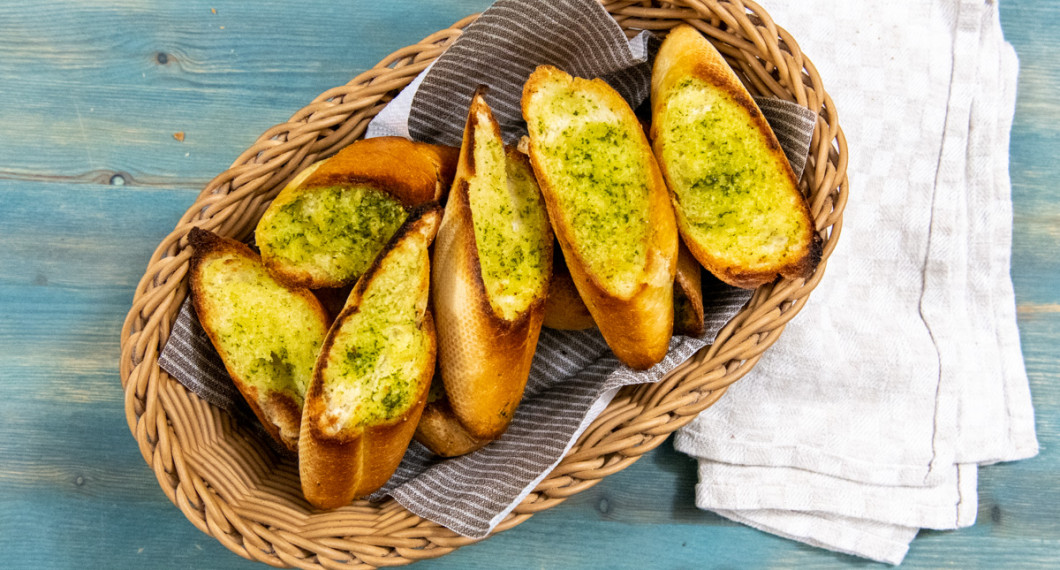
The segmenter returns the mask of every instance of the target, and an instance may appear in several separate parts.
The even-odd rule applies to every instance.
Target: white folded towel
[[[1014,106],[1018,64],[1013,50],[1003,39],[994,0],[818,0],[814,2],[762,2],[776,23],[789,31],[816,66],[838,110],[849,145],[851,194],[844,216],[843,236],[812,299],[752,372],[676,436],[676,448],[700,459],[696,505],[742,523],[807,543],[895,564],[900,563],[919,528],[952,529],[975,523],[977,465],[1032,457],[1037,451],[1032,405],[1020,348],[1009,269],[1012,222],[1007,146]]]

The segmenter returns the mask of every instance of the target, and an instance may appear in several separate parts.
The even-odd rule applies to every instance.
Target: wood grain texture
[[[284,120],[324,90],[343,83],[393,51],[488,5],[488,0],[440,0],[386,3],[179,1],[34,1],[0,3],[0,547],[6,567],[256,568],[192,526],[161,492],[125,424],[118,370],[118,335],[136,284],[154,248],[206,182],[223,169],[267,127]],[[1025,359],[1036,408],[1041,455],[1035,459],[981,469],[979,522],[973,527],[954,532],[923,532],[913,544],[904,568],[1060,566],[1060,387],[1060,190],[1054,181],[1060,180],[1060,66],[1053,57],[1060,45],[1055,3],[1049,0],[1005,0],[1001,5],[1003,27],[1022,58],[1018,105],[1011,146],[1015,228],[1012,269]],[[666,443],[630,467],[515,529],[416,568],[586,568],[885,567],[759,533],[692,506],[696,466]]]

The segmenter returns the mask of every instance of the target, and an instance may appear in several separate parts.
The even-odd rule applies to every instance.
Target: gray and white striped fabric
[[[812,136],[817,117],[816,114],[799,105],[779,99],[764,97],[755,97],[755,101],[772,128],[795,174],[796,178],[800,178],[807,160],[807,152]]]
[[[538,65],[551,64],[579,77],[602,77],[635,107],[649,96],[651,70],[648,41],[654,36],[644,33],[630,43],[613,18],[595,0],[566,0],[555,2],[530,2],[526,0],[499,0],[468,27],[464,35],[439,58],[414,94],[408,116],[409,133],[414,139],[459,147],[472,93],[479,84],[491,87],[487,99],[508,144],[514,143],[525,131],[520,105],[520,94],[526,80]]]
[[[700,338],[673,337],[667,358],[648,371],[636,372],[619,363],[597,331],[568,332],[545,329],[541,334],[524,398],[506,434],[483,449],[461,458],[440,460],[414,442],[397,472],[374,499],[390,495],[411,511],[468,537],[484,537],[548,474],[622,386],[657,381],[714,339],[717,333],[748,300],[752,292],[728,287],[704,274],[707,331]],[[605,77],[635,108],[648,96],[652,38],[642,34],[631,42],[595,0],[565,0],[551,3],[522,0],[501,0],[484,13],[447,52],[393,101],[369,127],[368,136],[399,134],[428,142],[459,145],[471,94],[479,83],[490,85],[489,102],[504,126],[506,140],[515,141],[524,131],[518,104],[523,82],[537,64],[549,63],[584,77]],[[209,402],[227,410],[232,407],[233,390],[220,388],[227,378],[215,358],[207,336],[195,333],[197,325],[191,303],[185,303],[159,363],[166,371]],[[763,114],[771,121],[797,172],[801,174],[816,115],[797,105],[780,101],[762,106]]]

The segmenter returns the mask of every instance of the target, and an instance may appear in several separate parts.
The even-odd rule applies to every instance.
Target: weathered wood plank
[[[5,104],[0,105],[0,177],[72,177],[109,178],[108,173],[122,172],[138,183],[199,187],[223,169],[265,129],[283,121],[323,91],[341,85],[395,51],[488,6],[488,0],[461,0],[408,3],[365,2],[337,4],[318,0],[297,3],[120,2],[0,3],[0,90]],[[185,132],[184,143],[173,140],[175,132]]]
[[[10,567],[187,567],[256,568],[193,527],[164,496],[126,428],[117,371],[118,331],[148,257],[207,180],[223,169],[266,128],[285,119],[323,90],[342,83],[396,49],[487,5],[487,0],[373,3],[108,2],[0,3],[0,406],[0,549]],[[1011,147],[1015,224],[1013,264],[1023,348],[1035,400],[1042,453],[1037,459],[981,469],[979,523],[957,532],[924,532],[914,543],[904,568],[1060,566],[1060,491],[1054,477],[1060,466],[1060,357],[1060,231],[1059,117],[1056,6],[1045,0],[1002,1],[1003,26],[1021,56],[1020,97]],[[877,565],[797,544],[734,524],[692,506],[695,466],[665,443],[628,469],[510,531],[417,568],[568,567],[847,567]],[[115,173],[125,173],[125,186],[106,185]],[[184,130],[183,144],[171,135]]]
[[[1060,100],[1055,96],[1060,88],[1060,66],[1056,65],[1055,55],[1058,44],[1056,10],[1055,3],[1039,1],[1009,1],[1000,3],[1001,21],[1006,40],[1013,44],[1021,61],[1017,97],[1017,107],[1010,144],[1010,172],[1013,185],[1014,213],[1013,264],[1012,275],[1016,290],[1016,297],[1021,306],[1020,325],[1026,336],[1027,318],[1042,311],[1036,307],[1055,305],[1060,294],[1060,206],[1060,190],[1054,182],[1060,178],[1060,164],[1055,158],[1060,142],[1060,130],[1056,127],[1060,114]],[[1046,353],[1055,361],[1056,352]]]
[[[1007,543],[1012,547],[998,556],[1012,556],[1011,566],[1033,561],[1023,556],[1030,548],[1024,541],[1028,538],[1056,546],[1060,535],[1060,514],[1045,502],[1056,502],[1057,483],[1047,481],[1058,469],[1060,441],[1060,387],[1055,383],[1060,374],[1060,278],[1060,190],[1054,182],[1060,177],[1060,163],[1054,158],[1060,147],[1060,104],[1055,95],[1060,87],[1060,69],[1054,57],[1058,44],[1055,4],[1037,1],[1013,1],[1000,3],[1002,26],[1007,40],[1014,45],[1020,60],[1017,106],[1010,142],[1010,170],[1014,208],[1012,276],[1016,294],[1021,341],[1036,412],[1036,425],[1041,451],[1037,459],[982,469],[979,488],[981,506],[977,525],[960,535],[985,536],[984,544],[968,547],[979,558]],[[1054,566],[1060,564],[1060,554],[1053,552],[1042,559]],[[930,538],[947,541],[946,535]]]

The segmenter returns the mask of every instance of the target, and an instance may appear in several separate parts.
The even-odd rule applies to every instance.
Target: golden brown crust
[[[823,241],[817,233],[811,232],[804,254],[796,261],[776,270],[764,271],[753,271],[742,268],[729,266],[713,261],[710,252],[700,248],[689,246],[690,251],[694,252],[704,267],[720,280],[735,287],[751,289],[766,283],[772,282],[780,276],[793,279],[808,277],[816,268],[821,258],[823,251]]]
[[[261,263],[260,256],[244,243],[217,235],[197,227],[190,230],[187,239],[193,250],[190,262],[190,285],[193,305],[203,328],[222,360],[234,384],[271,437],[291,451],[297,451],[302,413],[302,404],[287,394],[274,391],[263,392],[243,379],[229,364],[229,359],[225,346],[221,343],[212,321],[215,311],[219,309],[206,302],[201,279],[201,270],[209,260],[227,254],[241,256],[257,264]],[[329,320],[326,310],[308,289],[290,289],[292,294],[306,299],[311,307],[315,309],[322,325],[326,326]]]
[[[417,426],[414,438],[434,453],[443,457],[454,457],[467,454],[480,449],[490,443],[493,439],[480,439],[470,435],[463,427],[453,411],[444,392],[443,388],[441,397],[433,402],[429,402],[424,409]],[[440,382],[440,377],[434,380]]]
[[[622,362],[634,369],[647,369],[660,361],[668,351],[673,325],[673,283],[676,267],[678,236],[673,210],[664,180],[639,121],[624,99],[602,80],[575,78],[552,66],[539,66],[526,82],[522,97],[522,112],[529,123],[533,118],[532,99],[543,85],[552,81],[571,81],[574,90],[594,93],[603,104],[623,114],[623,127],[641,142],[641,157],[648,170],[649,211],[646,216],[650,232],[642,281],[627,295],[618,295],[598,276],[591,273],[576,246],[573,228],[564,222],[567,218],[562,211],[543,158],[539,155],[532,131],[528,145],[530,159],[542,190],[552,225],[576,288],[610,348]]]
[[[326,161],[301,183],[303,189],[358,184],[370,184],[386,191],[395,197],[407,208],[433,201],[442,201],[452,182],[458,152],[456,148],[410,141],[401,137],[390,136],[357,140]]]
[[[454,415],[470,438],[492,440],[505,431],[522,397],[543,319],[547,289],[522,312],[509,320],[499,315],[490,301],[482,275],[469,198],[469,181],[474,172],[475,129],[480,115],[488,118],[496,139],[500,140],[500,133],[480,90],[474,96],[470,109],[455,180],[435,244],[432,272],[432,299],[438,325],[440,374]],[[508,160],[527,160],[518,151],[508,148],[506,152]],[[551,272],[551,251],[544,257]],[[546,239],[550,247],[553,239],[550,234]]]
[[[290,202],[298,195],[318,188],[364,186],[375,189],[393,197],[408,211],[421,204],[444,201],[454,176],[458,148],[415,142],[399,137],[378,137],[359,140],[344,148],[331,158],[314,163],[301,172],[280,192],[263,216],[262,221],[270,219],[274,209]],[[267,246],[269,240],[262,235],[260,225],[256,232],[266,268],[275,279],[290,287],[306,287],[312,289],[351,287],[355,278],[292,262],[276,256]]]
[[[690,25],[681,24],[670,31],[659,50],[653,67],[651,91],[651,101],[654,119],[659,116],[659,111],[665,107],[672,87],[684,78],[693,77],[703,80],[723,92],[747,112],[745,117],[762,136],[768,154],[786,173],[788,191],[797,197],[798,215],[803,218],[804,235],[800,236],[803,252],[789,262],[760,270],[734,265],[721,260],[717,254],[691,237],[684,227],[679,228],[690,251],[703,266],[720,280],[736,287],[751,288],[773,281],[779,276],[797,278],[809,276],[817,266],[821,255],[821,240],[814,230],[813,220],[789,163],[774,133],[749,92],[713,45]],[[664,174],[670,179],[662,151],[665,142],[659,135],[656,120],[650,129],[654,149]],[[675,196],[674,207],[681,208]]]
[[[682,242],[679,249],[677,268],[674,285],[674,306],[675,310],[674,325],[674,333],[687,336],[700,337],[705,331],[705,323],[702,290],[701,266],[688,250]]]
[[[416,378],[405,379],[409,385],[420,387],[409,400],[410,404],[402,414],[390,420],[380,421],[356,428],[341,429],[331,433],[323,429],[327,404],[324,398],[323,370],[326,366],[327,356],[335,337],[330,333],[324,342],[311,385],[307,391],[299,443],[299,469],[303,493],[308,501],[317,508],[326,509],[341,507],[356,498],[366,496],[379,489],[396,470],[412,438],[427,400],[427,395],[436,362],[436,337],[434,320],[429,306],[425,305],[419,327],[425,334],[427,352],[424,366],[417,373]],[[332,326],[332,332],[358,312],[361,301],[370,283],[381,270],[387,254],[404,239],[424,239],[427,248],[436,233],[441,216],[441,207],[433,203],[417,207],[352,290],[346,306]],[[422,291],[424,298],[430,293]]]
[[[300,478],[304,497],[314,506],[321,509],[333,509],[349,504],[352,500],[369,495],[382,487],[398,467],[414,434],[425,406],[429,379],[434,362],[431,368],[426,370],[418,381],[423,388],[405,414],[390,421],[368,426],[354,433],[345,432],[338,436],[326,435],[312,419],[324,414],[323,400],[319,396],[312,399],[307,398],[298,450]],[[425,314],[424,327],[434,328],[429,311]],[[434,358],[434,344],[430,343],[432,362]]]
[[[543,327],[559,330],[584,330],[597,327],[592,317],[578,293],[566,264],[561,253],[554,254],[553,275],[549,285],[549,290],[545,305]]]

